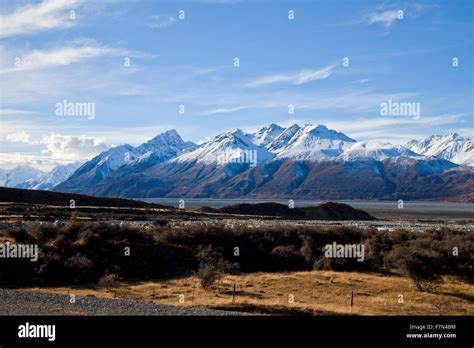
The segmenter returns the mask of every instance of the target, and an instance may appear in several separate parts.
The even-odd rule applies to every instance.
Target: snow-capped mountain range
[[[197,145],[191,142],[185,142],[174,129],[158,135],[149,141],[136,147],[127,144],[118,146],[103,152],[86,163],[82,166],[67,180],[58,186],[59,189],[67,191],[71,190],[81,192],[93,187],[109,176],[109,175],[123,166],[130,172],[140,171],[148,167],[168,160],[195,149]]]
[[[16,188],[32,189],[41,190],[51,190],[51,189],[67,179],[79,168],[82,163],[80,162],[75,162],[67,164],[58,166],[52,169],[49,173],[45,173],[38,176],[30,179],[22,183],[15,185]]]
[[[427,156],[443,158],[457,164],[467,164],[463,162],[458,162],[457,159],[464,160],[467,155],[456,154],[456,149],[468,152],[474,157],[474,149],[470,140],[465,138],[466,146],[462,147],[458,142],[452,144],[452,148],[445,144],[446,149],[450,149],[451,158],[447,158],[442,155],[427,153],[409,148],[414,144],[412,140],[407,146],[397,146],[376,141],[357,141],[342,133],[329,129],[323,125],[316,126],[309,124],[302,126],[295,124],[287,128],[283,128],[275,124],[271,124],[253,133],[246,133],[238,129],[220,134],[213,139],[203,144],[194,151],[188,152],[169,161],[180,162],[199,161],[207,163],[223,163],[222,159],[230,152],[234,152],[236,157],[240,156],[240,151],[244,150],[249,151],[255,150],[258,163],[265,163],[270,160],[285,159],[290,159],[298,161],[354,160],[365,159],[372,159],[381,160],[400,156],[414,158],[421,158]]]
[[[433,136],[421,141],[411,141],[403,147],[375,141],[357,141],[344,134],[320,125],[295,125],[285,128],[271,123],[252,134],[237,129],[219,134],[212,139],[199,145],[184,141],[175,130],[167,131],[136,147],[127,144],[118,146],[103,152],[81,166],[65,180],[53,188],[58,191],[110,196],[137,197],[192,197],[225,198],[250,197],[339,198],[385,198],[389,197],[434,198],[439,199],[474,195],[473,169],[469,167],[474,165],[474,152],[472,140],[453,133],[443,136]],[[38,188],[35,180],[30,180],[31,187]]]
[[[69,178],[77,169],[81,164],[81,162],[75,162],[57,166],[47,173],[46,173],[28,165],[22,165],[10,170],[0,169],[0,186],[4,186],[27,189],[45,190],[49,190]],[[7,178],[7,173],[8,175],[8,181]]]
[[[17,185],[21,184],[26,181],[31,179],[35,179],[45,174],[45,173],[31,166],[27,165],[20,165],[10,170],[0,169],[0,180],[1,186],[15,187]]]
[[[464,137],[454,132],[452,132],[445,136],[435,135],[429,137],[421,141],[412,140],[405,146],[409,149],[416,153],[428,156],[434,156],[440,158],[442,158],[457,164],[469,166],[474,166],[474,142],[470,139]]]

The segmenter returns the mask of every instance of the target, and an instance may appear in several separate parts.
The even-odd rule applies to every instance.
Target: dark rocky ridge
[[[74,200],[76,206],[90,206],[113,207],[147,208],[172,208],[167,206],[158,204],[150,203],[142,201],[129,199],[117,198],[98,197],[80,194],[55,192],[51,191],[21,189],[0,187],[0,202],[24,203],[63,206],[70,206],[70,200]]]
[[[69,204],[71,199],[75,200],[76,207],[75,211],[88,214],[93,220],[99,216],[90,214],[96,213],[103,217],[108,216],[120,219],[127,220],[132,216],[138,215],[139,219],[146,220],[154,216],[167,216],[171,214],[176,217],[195,217],[204,216],[216,218],[231,218],[236,215],[249,217],[256,216],[268,219],[276,218],[306,220],[375,220],[375,217],[364,211],[353,208],[349,205],[340,203],[328,202],[317,206],[289,208],[285,205],[277,203],[242,204],[225,206],[220,208],[204,207],[194,210],[184,210],[169,206],[128,199],[96,197],[92,196],[47,191],[6,188],[0,187],[0,203],[12,203],[10,208],[13,209],[13,205],[17,205],[16,209],[21,212],[31,206],[37,206],[34,214],[38,214],[49,206],[61,207],[70,214]],[[49,211],[48,215],[54,215],[55,211]],[[91,212],[88,207],[94,207]],[[118,212],[115,208],[121,208]],[[157,208],[161,209],[158,213]]]
[[[246,215],[269,216],[291,219],[320,220],[375,220],[375,217],[362,210],[355,209],[346,204],[331,202],[312,207],[300,207],[290,208],[285,205],[277,203],[242,204],[226,206],[221,208],[202,207],[200,211],[220,213]]]

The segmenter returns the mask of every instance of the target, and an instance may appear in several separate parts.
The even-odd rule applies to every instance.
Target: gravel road
[[[245,315],[245,313],[216,310],[192,307],[184,307],[165,305],[133,300],[101,298],[90,296],[76,296],[76,303],[70,303],[70,297],[66,295],[5,289],[0,289],[0,315],[89,315],[106,316],[147,315],[170,316],[228,316]]]

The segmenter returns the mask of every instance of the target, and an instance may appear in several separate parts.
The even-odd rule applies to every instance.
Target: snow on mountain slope
[[[15,186],[17,188],[31,189],[44,190],[49,190],[60,183],[67,179],[79,168],[82,163],[80,162],[76,162],[64,165],[60,165],[54,168],[50,172],[33,179],[28,180],[22,183]]]
[[[219,164],[234,163],[248,163],[253,166],[260,163],[264,163],[271,159],[274,155],[268,151],[263,146],[259,146],[253,143],[254,135],[245,133],[241,129],[236,129],[232,131],[219,134],[213,139],[203,144],[195,150],[182,155],[172,160],[174,162],[188,162],[195,161],[207,163],[215,163]]]
[[[26,181],[31,179],[35,179],[39,177],[45,173],[28,165],[21,165],[9,170],[3,170],[2,176],[0,178],[0,185],[3,186],[13,187]],[[8,174],[8,180],[6,179]]]
[[[355,141],[344,134],[330,129],[323,125],[315,126],[308,124],[302,127],[296,125],[292,126],[290,130],[286,135],[284,131],[280,136],[276,138],[274,142],[268,146],[268,150],[277,152],[276,158],[290,158],[296,160],[320,160],[329,159],[337,157],[342,153],[345,146],[349,143],[354,143]]]
[[[471,139],[463,137],[456,133],[453,132],[443,136],[439,135],[433,135],[421,141],[413,140],[406,145],[407,148],[417,153],[428,156],[433,156],[447,160],[457,164],[470,166],[474,166],[474,143]]]
[[[103,152],[86,163],[81,167],[68,179],[60,184],[56,188],[58,191],[63,190],[69,192],[77,192],[83,188],[91,187],[99,183],[110,174],[123,166],[128,168],[123,172],[126,174],[127,170],[133,172],[165,161],[191,150],[195,149],[196,145],[191,142],[184,142],[175,130],[171,130],[160,134],[149,141],[137,147],[126,144],[115,147]]]
[[[110,149],[100,154],[89,162],[84,166],[80,168],[77,174],[87,171],[91,169],[96,171],[100,169],[102,173],[107,174],[112,171],[115,170],[129,161],[137,158],[141,153],[131,145],[125,144],[127,145],[121,145]]]
[[[69,192],[81,192],[85,189],[91,187],[99,182],[128,161],[136,159],[141,154],[132,146],[127,144],[114,147],[101,153],[97,156],[87,162],[74,172],[74,174],[66,180],[55,187],[55,190]]]
[[[154,154],[155,158],[170,158],[182,153],[194,150],[198,146],[192,142],[184,142],[177,132],[173,129],[160,134],[155,137],[149,141],[141,145],[136,148],[139,153],[145,154],[149,152]]]
[[[390,163],[393,167],[393,172],[402,175],[407,171],[407,168],[413,168],[417,174],[430,174],[441,173],[448,170],[458,167],[457,165],[449,161],[430,156],[424,156],[420,158],[399,157],[387,158],[383,161],[386,163]]]
[[[395,146],[389,143],[384,143],[376,141],[362,141],[364,142],[348,143],[339,157],[341,159],[347,161],[352,161],[369,158],[373,159],[380,160],[402,156],[406,157],[419,158],[424,157],[402,146]]]
[[[184,142],[175,130],[171,130],[160,134],[151,140],[137,147],[137,150],[144,153],[132,161],[130,161],[117,170],[120,175],[125,175],[128,173],[138,172],[152,166],[166,161],[170,159],[194,150],[198,147],[194,142]]]
[[[266,146],[282,133],[285,129],[273,123],[269,125],[262,128],[256,132],[254,134],[252,141],[255,144],[261,146]]]
[[[111,149],[102,153],[98,156],[90,161],[88,167],[92,166],[97,167],[106,165],[110,172],[115,170],[124,165],[132,166],[141,162],[152,160],[156,163],[170,159],[179,155],[195,149],[197,145],[191,142],[184,142],[175,130],[170,130],[156,136],[147,142],[142,144],[136,148],[130,145],[122,145]]]
[[[287,128],[278,136],[271,142],[267,145],[267,149],[272,152],[277,152],[284,148],[301,128],[298,124],[294,124],[293,125]]]

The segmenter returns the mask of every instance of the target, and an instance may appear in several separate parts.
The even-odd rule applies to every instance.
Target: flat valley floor
[[[78,298],[108,298],[140,301],[144,306],[156,304],[198,309],[195,315],[219,315],[211,310],[264,315],[460,315],[474,315],[474,282],[452,276],[443,276],[441,281],[426,286],[425,291],[418,291],[409,279],[396,273],[316,271],[299,271],[301,272],[244,273],[237,275],[225,275],[212,289],[204,290],[195,276],[149,281],[134,282],[118,280],[106,285],[88,284],[54,287],[18,287],[20,298],[25,296],[24,292],[47,293],[74,295]],[[184,216],[174,210],[166,216],[168,226],[184,228],[188,225],[201,224],[247,225],[255,227],[281,224],[326,226],[349,226],[361,228],[373,228],[388,233],[399,228],[403,228],[412,232],[421,233],[428,229],[448,227],[474,234],[474,210],[465,209],[455,210],[389,209],[385,207],[378,209],[371,208],[366,210],[379,219],[374,221],[299,221],[263,219],[253,216],[241,217],[208,215],[189,208]],[[163,209],[129,208],[125,211],[95,207],[80,207],[75,218],[81,221],[101,221],[112,224],[129,224],[144,230],[153,228],[157,215],[163,215]],[[0,223],[3,227],[26,226],[47,221],[61,225],[68,222],[69,208],[56,206],[43,206],[23,211],[24,206],[13,207],[4,202],[1,206]],[[57,303],[47,310],[42,302],[38,302],[36,307],[46,309],[48,314],[81,315],[127,314],[125,309],[119,309],[96,313],[71,306],[65,297],[64,307]],[[14,304],[8,302],[5,297],[0,299],[0,314],[15,315]],[[111,301],[106,308],[120,305]],[[165,311],[160,313],[166,315],[174,312]],[[147,309],[143,313],[148,313],[156,309]]]

